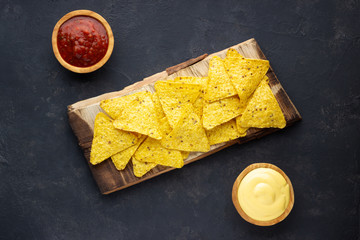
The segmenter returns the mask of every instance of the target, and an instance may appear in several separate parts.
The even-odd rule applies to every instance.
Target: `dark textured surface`
[[[0,0],[0,239],[359,239],[360,168],[359,164],[360,122],[360,2],[356,0],[334,1],[149,1],[15,1]],[[66,106],[77,101],[122,88],[152,74],[190,58],[220,50],[253,37],[257,39],[285,89],[303,117],[303,121],[289,128],[248,144],[231,147],[188,166],[108,196],[102,196],[99,192],[67,121]],[[52,53],[51,34],[55,24],[65,13],[78,9],[89,9],[97,12],[109,21],[115,36],[115,48],[109,63],[94,73],[83,75],[74,74],[61,67]],[[295,190],[295,207],[284,222],[272,227],[256,227],[245,222],[237,213],[231,201],[231,187],[238,174],[249,164],[263,161],[272,163],[283,169],[291,179]]]

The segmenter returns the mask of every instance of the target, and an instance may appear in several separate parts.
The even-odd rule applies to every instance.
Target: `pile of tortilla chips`
[[[269,68],[269,62],[265,60],[253,59],[247,59],[233,49],[229,49],[225,59],[215,56],[210,59],[208,77],[178,77],[172,80],[155,82],[155,93],[144,91],[117,98],[104,100],[99,104],[106,113],[100,113],[96,116],[90,160],[91,164],[97,164],[111,157],[115,167],[119,170],[123,170],[131,160],[135,177],[141,177],[158,165],[180,168],[184,165],[184,160],[188,157],[190,152],[208,152],[211,145],[222,143],[245,136],[248,128],[284,128],[286,124],[285,119],[280,107],[269,86],[266,74]]]

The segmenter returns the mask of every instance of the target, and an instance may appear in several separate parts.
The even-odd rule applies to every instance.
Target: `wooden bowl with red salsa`
[[[65,15],[58,21],[54,28],[52,38],[52,43],[54,54],[61,65],[70,70],[77,73],[86,73],[94,71],[98,69],[105,64],[111,55],[114,44],[114,38],[110,26],[105,19],[95,12],[87,10],[76,10]]]

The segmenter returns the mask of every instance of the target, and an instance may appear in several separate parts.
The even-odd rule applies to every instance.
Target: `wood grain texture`
[[[188,61],[182,64],[180,69],[169,76],[166,70],[148,77],[141,81],[127,87],[120,91],[108,93],[72,104],[68,108],[69,122],[77,138],[86,158],[95,180],[102,194],[107,194],[128,187],[159,175],[175,169],[169,167],[157,166],[141,178],[135,177],[132,172],[132,166],[131,162],[123,171],[116,170],[110,158],[95,166],[89,164],[91,144],[93,136],[93,127],[96,114],[102,110],[99,105],[100,101],[125,95],[140,91],[148,90],[154,93],[154,83],[159,80],[173,79],[178,76],[198,76],[200,77],[207,76],[209,61],[214,54],[224,59],[227,49],[221,51],[210,55],[198,62]],[[284,114],[288,127],[297,121],[301,120],[301,116],[285,92],[273,71],[271,66],[267,74],[269,80],[269,84]],[[257,129],[253,128],[248,130],[247,136],[232,141],[211,146],[211,150],[205,153],[197,152],[192,152],[186,160],[184,160],[184,164],[188,164],[212,154],[222,149],[237,143],[241,144],[254,139],[259,138],[276,131],[280,129]],[[266,59],[255,39],[251,39],[232,47],[248,58]]]
[[[166,69],[167,74],[170,75],[179,71],[182,69],[194,64],[194,63],[198,62],[202,60],[208,56],[208,54],[204,54],[200,56],[192,59],[187,60],[187,61],[174,66],[170,67]]]
[[[273,164],[265,163],[255,163],[250,165],[241,172],[235,181],[233,186],[232,193],[232,200],[235,207],[243,219],[250,223],[260,226],[270,226],[280,222],[288,216],[292,209],[295,201],[295,197],[293,187],[291,182],[287,175],[279,168]],[[270,168],[280,173],[284,178],[289,186],[290,196],[288,205],[282,214],[278,217],[274,219],[266,221],[262,221],[256,220],[247,215],[243,210],[239,202],[238,195],[238,191],[240,184],[242,180],[248,173],[257,168]]]

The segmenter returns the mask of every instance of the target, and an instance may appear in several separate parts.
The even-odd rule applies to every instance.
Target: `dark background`
[[[0,0],[0,221],[0,239],[267,239],[359,239],[360,127],[360,0],[330,1],[253,1],[146,1],[78,0],[60,1],[38,0],[34,1]],[[148,76],[193,57],[218,51],[253,37],[257,40],[286,91],[303,117],[303,121],[283,130],[247,144],[233,146],[197,162],[129,188],[106,196],[101,195],[92,177],[84,157],[68,123],[66,107],[74,102],[123,88]],[[94,73],[82,75],[72,73],[61,66],[54,57],[51,44],[51,34],[56,22],[65,14],[76,9],[90,9],[102,15],[111,25],[115,38],[114,52],[106,65]],[[234,180],[245,167],[256,162],[270,162],[282,168],[292,181],[295,192],[295,205],[290,215],[282,222],[272,227],[257,227],[246,222],[238,215],[231,201],[231,191]]]

